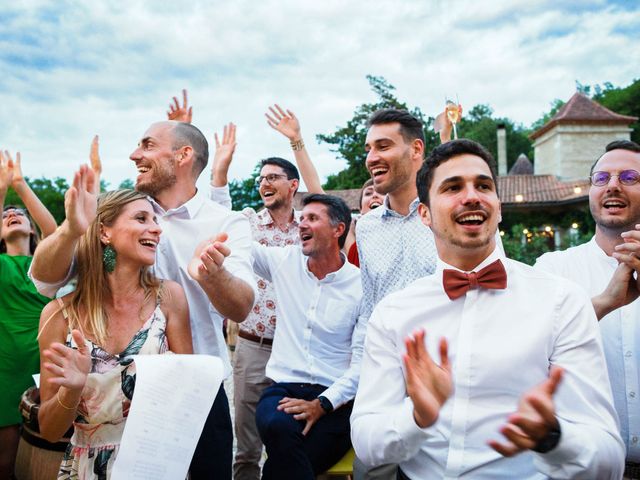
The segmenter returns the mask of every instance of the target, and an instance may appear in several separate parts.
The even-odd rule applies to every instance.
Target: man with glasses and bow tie
[[[369,465],[399,463],[399,479],[448,478],[536,479],[545,477],[556,478],[620,479],[623,469],[623,443],[620,439],[597,322],[588,297],[575,284],[506,258],[496,245],[495,234],[502,216],[493,158],[480,144],[461,138],[434,148],[417,175],[420,217],[432,229],[439,258],[434,273],[385,298],[376,307],[369,322],[360,379],[352,416],[352,440],[358,457]]]
[[[615,141],[605,146],[605,153],[592,165],[589,198],[590,210],[596,224],[595,236],[588,243],[559,252],[548,253],[538,259],[536,267],[575,281],[585,289],[591,298],[599,323],[613,394],[614,404],[619,418],[621,435],[626,447],[626,465],[624,478],[640,479],[640,302],[636,301],[639,295],[638,274],[640,266],[640,145],[630,141]]]

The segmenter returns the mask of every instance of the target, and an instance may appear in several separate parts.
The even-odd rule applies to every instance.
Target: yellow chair
[[[353,462],[355,457],[355,453],[352,447],[338,462],[322,475],[328,477],[332,477],[341,476],[346,477],[350,480],[352,479],[353,469]]]

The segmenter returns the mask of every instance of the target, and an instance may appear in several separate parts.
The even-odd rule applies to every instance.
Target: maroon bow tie
[[[446,294],[452,301],[466,294],[469,289],[478,286],[489,289],[505,289],[507,285],[507,278],[505,268],[500,260],[497,260],[477,272],[465,273],[457,270],[447,269],[443,269],[443,283]]]

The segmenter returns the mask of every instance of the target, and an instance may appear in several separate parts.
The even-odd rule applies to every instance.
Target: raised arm
[[[4,203],[9,186],[11,186],[13,178],[14,172],[14,166],[13,161],[9,158],[5,158],[5,157],[0,150],[0,211],[4,211]],[[0,222],[0,234],[2,229],[2,222]]]
[[[49,236],[55,231],[57,226],[54,217],[36,195],[25,180],[21,170],[21,157],[20,152],[16,152],[16,159],[14,163],[9,153],[6,150],[4,154],[8,161],[13,163],[13,176],[11,185],[22,201],[30,215],[38,226],[42,234],[43,238]]]
[[[169,109],[167,113],[168,120],[173,120],[186,123],[191,123],[192,119],[193,107],[188,106],[188,97],[187,90],[183,88],[182,92],[183,96],[183,103],[181,107],[176,96],[173,97],[173,103],[169,105]]]
[[[31,267],[31,275],[33,279],[42,282],[53,284],[63,281],[67,276],[72,263],[75,250],[79,238],[85,233],[96,214],[97,199],[94,190],[95,175],[93,171],[84,164],[75,175],[72,185],[65,194],[65,206],[66,218],[60,227],[51,235],[42,241],[36,250]]]
[[[211,187],[225,187],[228,183],[228,170],[232,161],[237,144],[236,139],[236,125],[231,122],[223,127],[222,141],[216,132],[214,135],[215,141],[215,151],[211,175]]]
[[[279,105],[275,104],[274,107],[268,107],[271,114],[265,113],[269,126],[289,139],[292,148],[294,153],[295,160],[300,171],[301,177],[308,189],[309,193],[325,193],[322,187],[318,173],[310,158],[302,137],[299,120],[291,110],[283,110]]]

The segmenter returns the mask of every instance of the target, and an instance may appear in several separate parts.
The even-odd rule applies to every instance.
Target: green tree
[[[256,188],[255,179],[259,176],[261,165],[259,161],[253,171],[253,172],[249,178],[242,180],[231,180],[229,183],[230,194],[232,201],[232,210],[241,210],[247,207],[255,208],[256,210],[262,206],[262,202],[257,186]]]
[[[395,87],[389,83],[382,77],[367,75],[367,79],[371,88],[378,98],[376,102],[363,104],[356,108],[352,117],[345,126],[339,127],[334,133],[316,135],[317,140],[332,145],[331,151],[337,153],[341,159],[346,160],[347,168],[338,173],[329,176],[324,188],[328,190],[358,188],[370,177],[365,165],[366,154],[364,148],[367,130],[366,121],[372,113],[382,108],[394,108],[407,110],[422,121],[425,126],[426,151],[428,151],[440,142],[438,137],[431,127],[433,122],[433,117],[426,118],[418,107],[409,108],[406,103],[400,101],[394,94]]]
[[[507,165],[509,169],[520,154],[524,153],[529,159],[533,159],[533,153],[532,142],[528,139],[529,130],[525,129],[522,125],[518,125],[508,118],[495,118],[491,107],[484,104],[480,104],[473,107],[466,113],[463,112],[458,131],[461,138],[467,138],[475,141],[486,147],[497,160],[497,131],[499,124],[505,127],[507,139]]]
[[[595,85],[593,99],[614,112],[624,115],[640,117],[640,79],[636,79],[631,84],[626,87],[614,87],[610,82],[605,82],[603,87]],[[629,126],[632,128],[631,136],[631,140],[640,143],[640,121],[637,120]]]
[[[118,189],[134,189],[135,185],[132,179],[125,179],[119,184]]]

